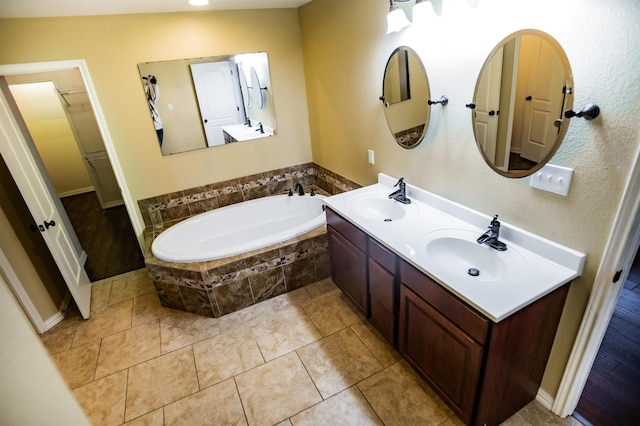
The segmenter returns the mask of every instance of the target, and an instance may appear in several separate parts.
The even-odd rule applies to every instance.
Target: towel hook
[[[443,105],[441,106],[446,106],[448,103],[448,99],[444,94],[438,101],[434,101],[430,99],[428,101],[428,105],[439,104]]]
[[[582,111],[576,112],[573,110],[569,110],[565,111],[564,115],[566,118],[570,118],[575,117],[584,118],[587,120],[592,120],[599,116],[600,108],[595,104],[588,104]]]

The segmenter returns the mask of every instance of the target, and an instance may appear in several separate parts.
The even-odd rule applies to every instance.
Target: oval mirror
[[[474,96],[472,118],[473,128],[477,145],[488,165],[502,176],[518,178],[531,175],[546,164],[555,153],[560,145],[569,125],[569,120],[563,117],[563,112],[573,107],[573,79],[568,58],[559,43],[551,36],[541,31],[528,29],[513,33],[500,42],[489,55],[480,72],[476,85]]]
[[[422,62],[416,53],[410,47],[402,46],[393,51],[386,65],[383,81],[383,93],[380,99],[383,101],[386,120],[389,128],[397,143],[404,148],[415,148],[423,139],[427,130],[430,114],[430,107],[427,103],[430,95],[429,82]]]

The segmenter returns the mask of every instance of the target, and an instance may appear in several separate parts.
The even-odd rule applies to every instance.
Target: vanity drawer
[[[370,258],[368,261],[369,283],[369,292],[372,300],[374,299],[389,312],[394,312],[395,276]]]
[[[349,222],[327,207],[325,211],[326,215],[327,224],[331,226],[343,236],[357,247],[364,252],[366,252],[366,237],[365,233]]]
[[[396,343],[396,315],[388,310],[376,299],[372,297],[370,301],[370,309],[371,315],[369,319],[371,323],[386,340],[394,347]]]
[[[388,271],[395,275],[396,273],[396,255],[375,240],[369,237],[369,258],[374,260]]]
[[[401,282],[413,291],[468,334],[480,344],[484,344],[487,337],[490,321],[479,313],[442,287],[437,283],[415,268],[404,261],[400,260],[400,274]]]

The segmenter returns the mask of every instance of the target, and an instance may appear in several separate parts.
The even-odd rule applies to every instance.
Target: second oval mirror
[[[562,116],[564,111],[573,107],[573,79],[568,59],[559,43],[549,35],[537,30],[522,30],[508,36],[495,47],[486,60],[480,73],[476,84],[472,117],[473,129],[478,147],[488,165],[502,175],[516,178],[531,175],[549,161],[560,145],[570,122]]]
[[[383,93],[380,99],[383,101],[386,120],[389,128],[397,143],[404,148],[410,149],[416,147],[423,139],[426,133],[430,116],[430,108],[427,103],[430,95],[429,82],[422,62],[416,53],[410,48],[402,46],[393,51],[386,65],[383,82]]]

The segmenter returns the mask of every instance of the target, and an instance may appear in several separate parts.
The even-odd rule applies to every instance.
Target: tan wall
[[[70,124],[53,86],[46,83],[33,83],[29,84],[18,84],[10,86],[14,98],[19,108],[56,191],[59,196],[72,195],[92,188],[93,184],[83,160]]]
[[[83,426],[91,424],[62,377],[39,337],[35,334],[25,315],[10,289],[5,277],[0,273],[0,334],[2,338],[2,347],[0,351],[0,365],[2,365],[2,378],[0,382],[0,425],[37,425],[50,424]]]
[[[466,1],[443,1],[441,17],[432,13],[426,25],[415,25],[401,32],[385,36],[385,18],[389,3],[381,1],[371,4],[355,0],[321,0],[303,6],[300,11],[313,155],[313,161],[361,184],[374,183],[378,172],[405,177],[408,182],[490,215],[499,213],[503,220],[586,253],[588,257],[584,274],[572,286],[558,335],[542,385],[542,389],[554,396],[564,370],[628,175],[639,144],[640,88],[637,75],[640,57],[639,3],[628,0],[604,2],[593,0],[539,1],[481,0],[476,8],[471,8]],[[575,81],[575,106],[580,107],[593,102],[602,108],[601,118],[592,122],[573,118],[563,144],[551,163],[575,168],[574,179],[568,198],[529,188],[529,178],[507,179],[495,173],[485,164],[476,147],[469,111],[464,105],[472,101],[477,76],[486,57],[497,43],[509,34],[524,28],[536,28],[551,34],[564,47],[572,67]],[[389,55],[399,45],[411,46],[423,60],[430,82],[432,98],[448,95],[450,101],[448,107],[433,106],[427,137],[417,149],[405,150],[396,144],[388,131],[379,98],[384,68]],[[375,150],[376,165],[367,164],[367,149]]]
[[[58,18],[0,20],[0,39],[12,41],[0,43],[0,63],[5,64],[75,59],[85,59],[101,105],[130,193],[135,200],[224,180],[311,161],[311,157],[298,12],[295,8],[274,10],[235,11]],[[160,152],[155,132],[149,121],[149,113],[136,64],[145,62],[263,51],[268,52],[278,133],[275,137],[163,157]]]
[[[59,310],[47,290],[30,259],[30,254],[25,251],[18,237],[15,233],[10,223],[3,210],[0,208],[0,229],[2,233],[2,239],[0,239],[0,248],[6,257],[32,303],[39,315],[46,320],[58,313]]]

